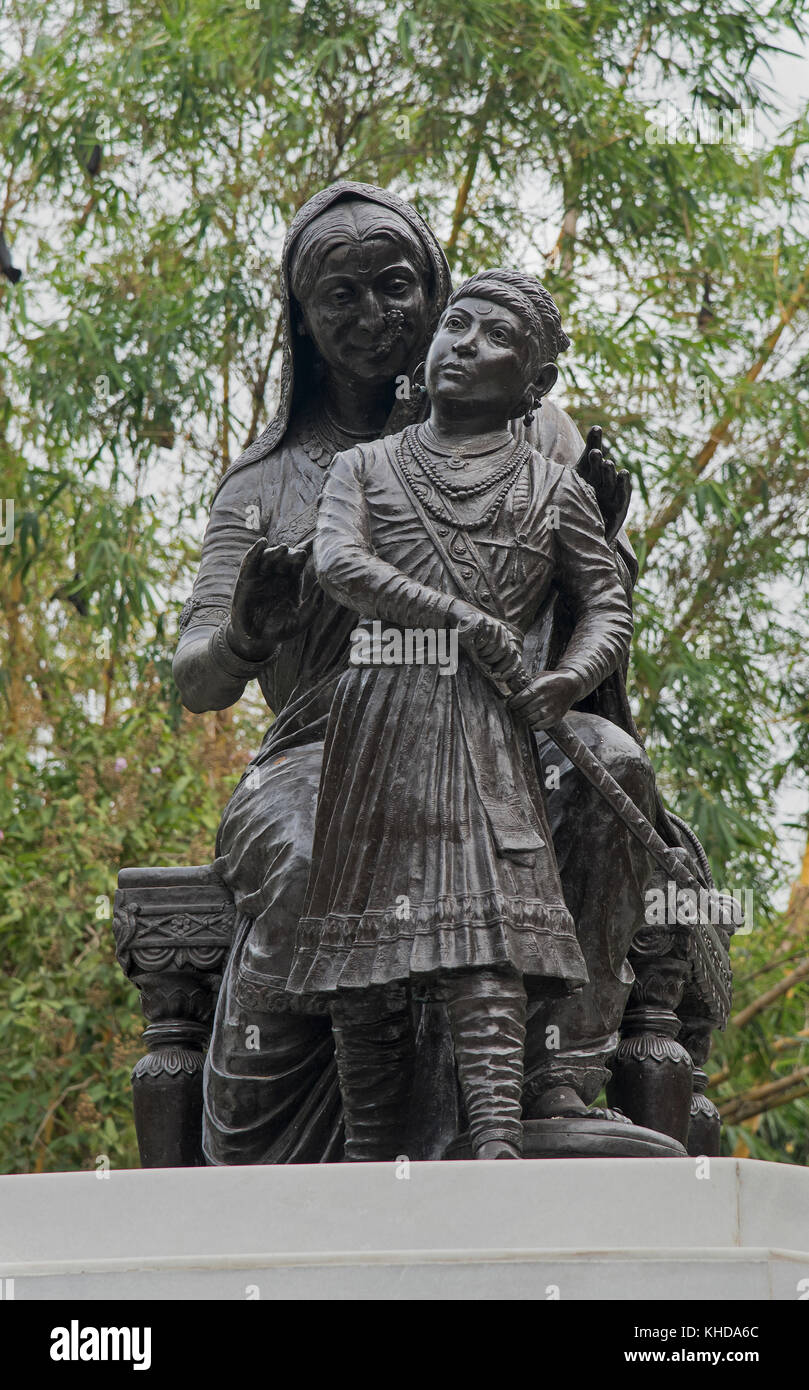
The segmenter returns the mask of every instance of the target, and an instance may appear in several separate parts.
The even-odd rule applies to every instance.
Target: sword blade
[[[705,889],[673,850],[665,842],[645,815],[620,786],[608,770],[566,723],[562,721],[544,731],[548,736],[599,793],[626,827],[665,872],[682,888],[696,894],[695,901],[699,904]],[[730,972],[725,964],[726,948],[712,923],[699,912],[693,935],[695,946],[708,977],[706,981],[715,995],[725,1017],[730,1008],[731,1000]]]

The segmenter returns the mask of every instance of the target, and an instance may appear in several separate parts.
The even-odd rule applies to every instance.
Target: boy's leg
[[[474,1156],[480,1158],[516,1158],[520,1156],[522,1141],[521,1109],[524,1065],[526,994],[522,980],[516,973],[504,970],[468,970],[446,975],[442,981],[448,1006],[460,1086],[468,1116],[471,1144]]]
[[[345,1161],[386,1161],[395,1159],[402,1151],[413,1079],[415,1049],[412,1016],[404,987],[392,989],[346,991],[336,999],[331,1011],[338,1073],[345,1120]]]

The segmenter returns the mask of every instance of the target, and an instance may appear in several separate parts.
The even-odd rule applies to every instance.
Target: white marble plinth
[[[512,1162],[441,1162],[405,1165],[386,1164],[126,1171],[0,1177],[0,1276],[15,1299],[369,1299],[798,1300],[809,1296],[809,1169],[747,1160],[711,1159],[707,1177],[704,1159],[592,1159]]]

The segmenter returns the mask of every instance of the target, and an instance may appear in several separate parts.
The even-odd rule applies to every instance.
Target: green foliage
[[[115,963],[111,929],[111,907],[118,865],[209,861],[222,801],[234,776],[203,772],[212,756],[210,733],[199,723],[186,722],[178,732],[164,688],[153,666],[140,675],[137,706],[105,726],[88,718],[80,699],[67,695],[49,730],[49,743],[33,750],[15,739],[4,744],[2,759],[5,787],[0,786],[0,822],[5,827],[0,862],[0,965],[5,983],[0,1036],[6,1062],[0,1082],[0,1146],[4,1170],[62,1170],[91,1165],[104,1152],[115,1166],[137,1166],[128,1074],[143,1049],[140,1039],[143,1023],[135,993]]]
[[[192,577],[207,505],[221,471],[267,420],[278,361],[276,268],[283,228],[310,193],[341,176],[389,185],[414,200],[444,238],[456,275],[505,260],[539,271],[559,302],[574,347],[563,363],[564,402],[582,429],[599,422],[636,482],[630,533],[642,561],[632,695],[667,798],[703,837],[720,883],[754,888],[757,930],[737,944],[745,1005],[786,939],[806,953],[805,908],[779,918],[789,866],[777,834],[780,788],[805,799],[809,717],[806,616],[807,508],[809,242],[806,221],[807,114],[778,129],[776,99],[763,82],[768,56],[806,35],[807,0],[638,0],[631,8],[610,0],[301,0],[165,0],[160,4],[89,0],[12,0],[1,18],[0,135],[7,162],[0,198],[0,227],[25,275],[17,286],[0,280],[0,495],[16,500],[15,542],[0,549],[0,606],[4,623],[0,942],[8,991],[0,1017],[6,1063],[0,1086],[0,1168],[81,1167],[105,1151],[115,1163],[134,1162],[126,1068],[138,1053],[137,1003],[113,962],[108,922],[94,914],[121,864],[203,862],[210,857],[218,813],[267,716],[244,703],[230,720],[182,715],[169,675],[179,607]],[[725,1098],[805,1063],[806,984],[758,1016],[755,1046],[747,1028],[729,1032],[715,1065],[733,1064]],[[766,134],[758,145],[661,138],[654,111],[664,98],[694,122],[745,108]],[[781,1158],[807,1154],[807,1101],[799,1097],[744,1129],[744,1141]],[[773,1051],[772,1039],[789,1035],[797,1044]]]

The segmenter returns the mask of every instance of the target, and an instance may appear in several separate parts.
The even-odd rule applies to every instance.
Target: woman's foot
[[[504,1140],[494,1139],[484,1142],[475,1152],[475,1160],[521,1159],[521,1155],[516,1147]]]
[[[533,1119],[571,1118],[595,1119],[631,1125],[632,1121],[619,1110],[614,1108],[588,1107],[579,1095],[570,1087],[560,1086],[543,1093],[534,1109]]]
[[[568,1086],[556,1086],[545,1092],[534,1107],[533,1119],[570,1118],[583,1118],[590,1114],[588,1108],[575,1090]]]

